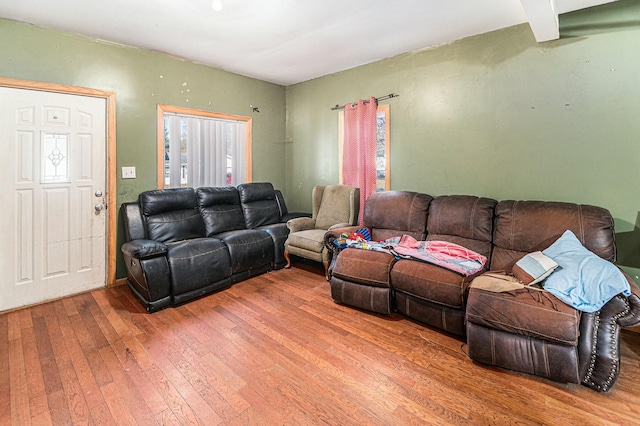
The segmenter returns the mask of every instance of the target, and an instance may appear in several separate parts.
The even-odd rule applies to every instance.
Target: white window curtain
[[[168,151],[165,155],[165,160],[169,162],[169,178],[164,180],[170,187],[190,186],[188,187],[237,185],[245,182],[246,170],[246,123],[239,121],[212,119],[178,115],[167,115],[165,119],[166,133],[169,139]]]
[[[246,123],[242,122],[235,122],[231,129],[231,169],[231,185],[237,186],[237,185],[245,182],[246,172]]]

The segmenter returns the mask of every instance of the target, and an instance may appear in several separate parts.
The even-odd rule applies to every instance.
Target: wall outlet
[[[130,166],[132,167],[122,167],[121,170],[122,175],[122,179],[135,179],[136,177],[136,170],[135,166]]]

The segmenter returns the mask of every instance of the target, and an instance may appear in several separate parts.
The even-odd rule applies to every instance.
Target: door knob
[[[95,197],[102,197],[103,195],[102,191],[99,190],[95,192]]]
[[[98,212],[102,211],[104,208],[103,204],[96,204],[95,206],[95,210]]]

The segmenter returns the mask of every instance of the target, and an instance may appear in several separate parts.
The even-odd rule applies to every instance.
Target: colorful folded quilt
[[[403,256],[407,256],[415,260],[420,260],[440,266],[466,276],[472,275],[482,270],[487,260],[485,256],[457,244],[445,241],[434,240],[430,241],[418,241],[407,235],[403,235],[395,248],[395,252]]]
[[[348,233],[341,234],[334,242],[339,248],[354,248],[385,252],[397,257],[422,261],[439,266],[466,276],[472,275],[482,270],[487,260],[485,256],[457,244],[444,241],[418,241],[408,235],[399,236],[380,241],[371,241],[368,230],[363,234],[362,229]]]

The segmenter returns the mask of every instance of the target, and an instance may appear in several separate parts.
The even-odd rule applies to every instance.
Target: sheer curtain
[[[377,100],[372,96],[368,101],[361,100],[353,104],[345,104],[344,109],[343,169],[343,183],[349,185],[360,188],[360,204],[359,223],[362,224],[365,203],[368,197],[376,191],[376,132]]]
[[[246,122],[203,118],[190,116],[168,115],[165,119],[166,134],[169,140],[168,150],[165,154],[165,164],[169,163],[168,172],[169,178],[164,180],[167,187],[171,187],[190,186],[188,187],[237,185],[245,182],[246,170]]]
[[[231,164],[232,174],[231,179],[228,183],[235,186],[245,182],[246,172],[246,123],[242,122],[235,122],[231,129],[231,133],[230,137],[231,143]]]
[[[181,186],[181,156],[182,126],[181,128],[182,117],[174,115],[165,116],[165,134],[169,141],[168,145],[169,151],[167,152],[165,147],[165,185],[174,188]],[[166,176],[167,174],[166,168],[167,160],[168,162],[168,180]]]

